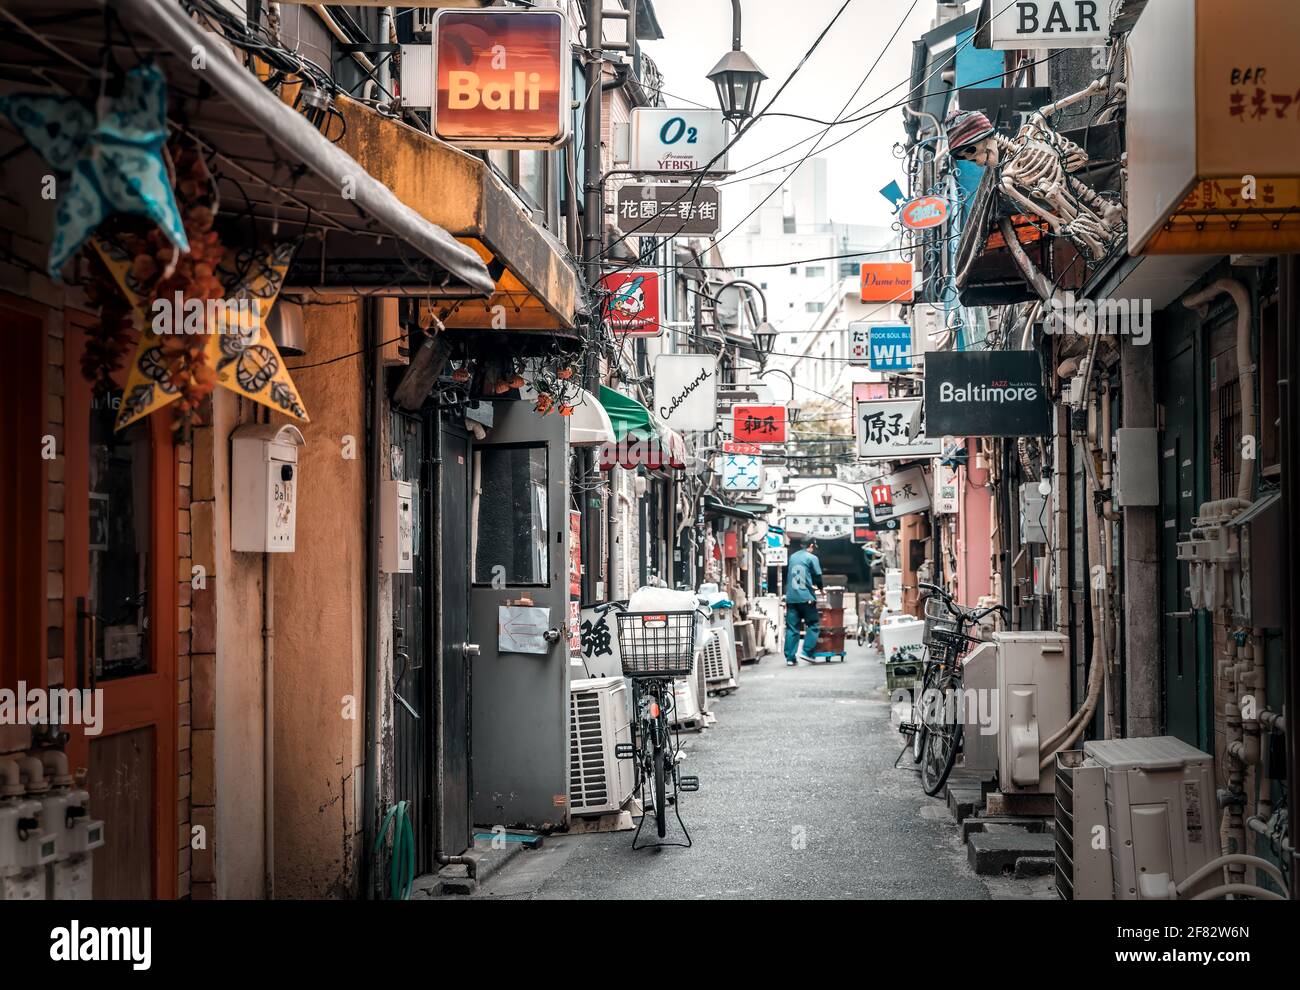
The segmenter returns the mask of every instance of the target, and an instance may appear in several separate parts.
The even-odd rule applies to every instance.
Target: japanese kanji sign
[[[761,489],[762,479],[762,458],[753,454],[737,453],[724,453],[723,476],[723,489],[729,491],[757,491]]]
[[[941,454],[941,441],[927,439],[922,431],[920,417],[923,401],[920,397],[895,399],[863,400],[856,404],[857,453],[865,460],[897,460],[912,457],[931,457]]]
[[[617,226],[624,234],[664,236],[691,235],[715,236],[720,230],[720,195],[718,187],[696,183],[681,184],[626,184],[617,191]]]
[[[784,406],[766,405],[738,405],[733,407],[734,418],[732,434],[735,441],[745,441],[753,443],[783,443],[786,439],[786,410]]]
[[[616,333],[638,336],[660,336],[663,330],[660,320],[659,275],[658,271],[623,271],[605,276],[601,281],[601,286],[609,292],[605,305],[605,318]]]
[[[870,488],[872,503],[871,507],[873,522],[877,524],[885,520],[912,513],[931,510],[931,497],[924,470],[919,465],[883,478]]]

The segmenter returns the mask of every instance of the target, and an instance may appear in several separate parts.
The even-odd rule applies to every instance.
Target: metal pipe
[[[742,24],[742,13],[740,0],[731,0],[733,25],[732,34],[732,39],[733,51],[741,51]]]
[[[275,832],[274,697],[274,651],[275,641],[274,618],[274,573],[270,563],[272,554],[263,554],[263,707],[263,736],[264,758],[263,762],[264,864],[265,897],[269,900],[275,899]]]
[[[378,738],[382,715],[382,693],[379,688],[379,630],[380,600],[379,573],[379,495],[381,480],[380,438],[384,411],[383,366],[379,354],[382,330],[377,310],[380,301],[374,300],[361,308],[369,341],[364,359],[370,363],[370,429],[367,450],[367,536],[365,570],[366,596],[366,656],[365,773],[363,799],[363,897],[373,897],[373,878],[375,874],[374,847],[379,824],[377,812],[380,766]]]

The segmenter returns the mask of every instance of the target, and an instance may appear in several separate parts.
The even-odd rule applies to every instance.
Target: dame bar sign
[[[1042,369],[1038,353],[1033,351],[964,351],[960,352],[932,352],[927,355],[924,397],[926,430],[931,435],[1007,437],[1047,436],[1051,432],[1048,400],[1042,382]]]
[[[565,15],[557,10],[522,10],[496,8],[485,10],[439,10],[435,20],[434,69],[434,134],[442,139],[466,148],[556,148],[566,143],[569,133],[570,56]]]

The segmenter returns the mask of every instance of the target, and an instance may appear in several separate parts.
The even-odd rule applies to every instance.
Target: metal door
[[[1166,723],[1166,731],[1192,745],[1201,746],[1199,718],[1200,649],[1199,622],[1190,609],[1189,566],[1177,560],[1177,542],[1187,537],[1198,503],[1196,389],[1193,338],[1190,334],[1183,346],[1157,365],[1159,392],[1165,413],[1160,445],[1161,469],[1160,512],[1162,635]]]
[[[470,717],[470,658],[466,646],[470,641],[469,514],[470,440],[465,431],[445,423],[441,428],[441,448],[438,459],[440,484],[436,530],[440,557],[438,586],[440,598],[440,676],[437,688],[438,708],[436,739],[440,801],[439,806],[438,851],[448,855],[459,855],[472,844],[472,824],[470,811],[471,783]]]
[[[474,445],[471,467],[471,633],[482,652],[471,661],[473,691],[471,700],[474,818],[479,825],[534,826],[568,822],[568,572],[569,564],[567,419],[557,415],[539,416],[528,402],[495,402],[494,427],[486,442]],[[543,613],[527,613],[528,620],[539,617],[537,652],[504,652],[498,649],[498,620],[504,607],[545,609]],[[512,619],[512,632],[523,628]]]
[[[421,415],[394,409],[391,416],[390,451],[391,478],[412,483],[412,497],[414,561],[412,573],[392,575],[393,644],[394,658],[392,677],[395,752],[394,761],[395,801],[407,801],[415,839],[417,876],[431,871],[434,812],[430,755],[432,726],[430,716],[428,587],[429,577],[427,490],[423,471],[427,460],[425,423]]]

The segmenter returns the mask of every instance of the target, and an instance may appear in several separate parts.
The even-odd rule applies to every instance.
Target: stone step
[[[967,844],[969,864],[979,876],[993,876],[1014,874],[1019,870],[1026,871],[1039,868],[1042,864],[1021,864],[1020,860],[1043,860],[1049,869],[1054,857],[1054,836],[1047,832],[1030,832],[1016,826],[995,826],[970,834]]]

